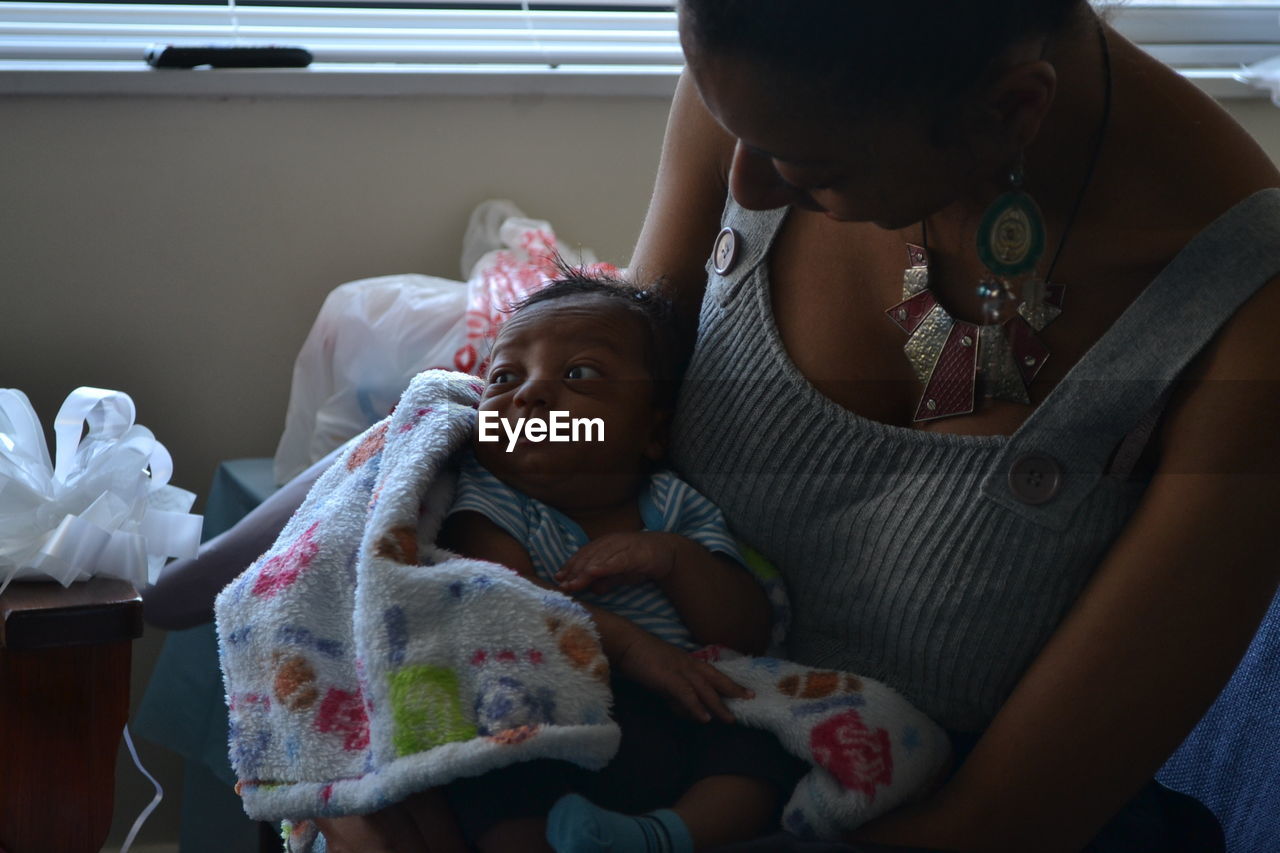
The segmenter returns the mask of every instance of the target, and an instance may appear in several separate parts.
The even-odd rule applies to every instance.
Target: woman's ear
[[[1018,63],[1006,69],[987,85],[981,104],[977,121],[979,132],[983,135],[1000,141],[1018,151],[1025,149],[1036,137],[1055,97],[1057,85],[1057,74],[1053,65],[1045,60],[1038,59]]]

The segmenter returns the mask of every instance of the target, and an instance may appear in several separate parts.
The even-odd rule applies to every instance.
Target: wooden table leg
[[[132,640],[141,634],[141,601],[131,586],[121,581],[96,578],[64,589],[54,583],[14,582],[0,597],[0,848],[7,853],[98,853],[107,838],[112,822],[116,756],[128,713]]]
[[[50,851],[97,853],[105,842],[112,820],[116,755],[128,711],[131,642],[123,641],[109,644],[22,651],[0,650],[0,846],[8,853],[43,853]]]

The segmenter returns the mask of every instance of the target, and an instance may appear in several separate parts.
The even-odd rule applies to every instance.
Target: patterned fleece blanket
[[[556,758],[597,770],[616,752],[620,732],[610,717],[609,668],[587,610],[568,596],[538,587],[500,565],[458,556],[433,544],[454,492],[452,456],[466,445],[475,425],[481,382],[467,374],[428,370],[414,379],[393,414],[355,439],[318,482],[271,548],[219,594],[214,610],[230,720],[230,756],[245,810],[251,818],[291,823],[290,850],[310,850],[316,834],[307,817],[368,813],[415,792],[528,759]],[[919,794],[939,776],[950,755],[946,734],[891,689],[872,680],[765,657],[744,657],[713,646],[703,655],[757,695],[727,703],[743,724],[771,730],[788,749],[814,765],[785,808],[784,827],[802,836],[833,837]]]

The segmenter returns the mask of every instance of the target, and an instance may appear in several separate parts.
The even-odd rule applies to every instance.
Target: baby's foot
[[[692,840],[682,820],[672,811],[664,809],[637,816],[630,816],[602,809],[578,794],[569,794],[557,801],[547,818],[547,841],[557,853],[694,853]]]

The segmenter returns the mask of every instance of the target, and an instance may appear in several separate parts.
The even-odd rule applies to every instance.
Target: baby
[[[566,269],[563,276],[517,306],[494,343],[479,413],[494,412],[512,428],[521,419],[550,419],[552,411],[603,422],[603,440],[536,441],[527,433],[513,444],[502,429],[498,441],[474,441],[474,454],[464,460],[454,503],[440,541],[458,553],[503,564],[534,583],[574,595],[592,614],[614,674],[615,716],[624,735],[618,757],[596,775],[557,761],[533,761],[453,784],[446,793],[465,840],[483,850],[537,850],[548,842],[556,851],[690,851],[754,837],[775,826],[781,803],[807,766],[784,751],[770,734],[734,725],[722,697],[744,698],[752,694],[690,652],[709,644],[723,644],[747,653],[762,653],[769,637],[771,609],[763,589],[746,569],[717,507],[660,465],[680,367],[672,307],[660,294],[611,279]]]

